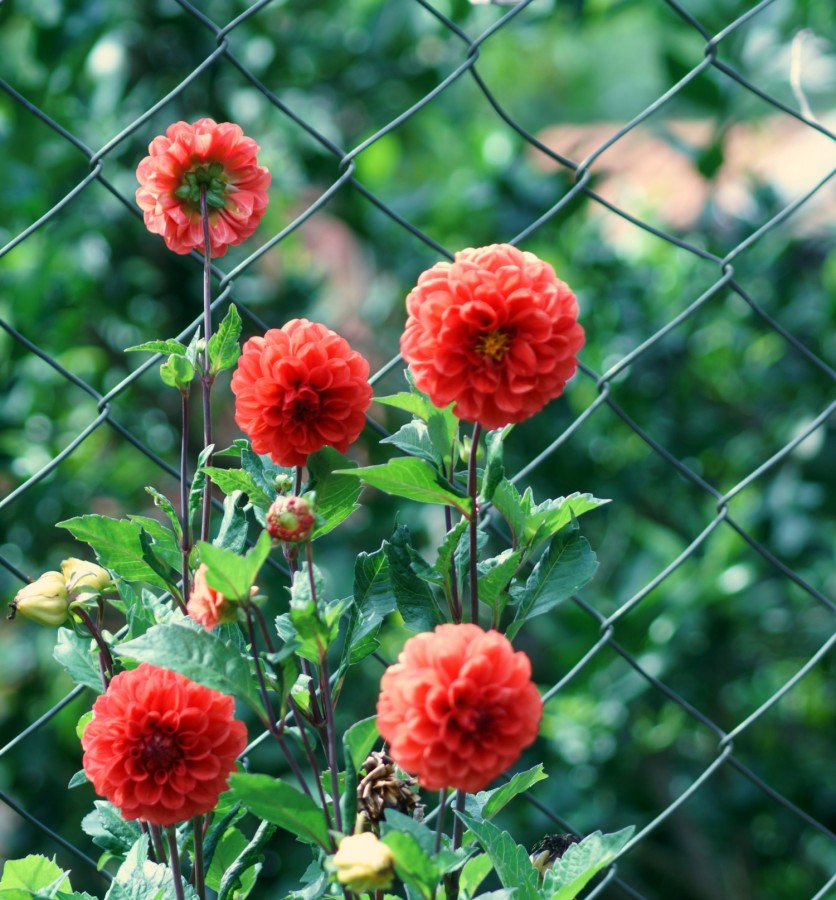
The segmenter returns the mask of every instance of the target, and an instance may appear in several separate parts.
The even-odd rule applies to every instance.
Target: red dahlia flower
[[[372,401],[372,387],[368,382],[369,364],[359,352],[351,350],[347,341],[323,325],[303,319],[293,319],[280,329],[269,329],[264,336],[251,338],[244,346],[231,382],[232,390],[236,397],[235,422],[248,435],[255,453],[267,454],[281,466],[305,465],[308,455],[328,444],[343,453],[359,435],[365,425],[365,412]]]
[[[584,344],[584,331],[577,321],[578,305],[571,288],[557,278],[552,267],[532,254],[504,243],[481,248],[457,252],[453,263],[439,262],[421,275],[406,300],[409,315],[400,344],[404,359],[410,364],[416,386],[427,393],[434,404],[442,408],[455,401],[454,414],[491,430],[525,420],[560,395],[577,368],[576,354]]]
[[[192,588],[186,608],[189,616],[209,630],[214,629],[218,624],[233,622],[237,617],[237,604],[209,585],[206,578],[207,566],[202,563],[195,572]]]
[[[204,252],[204,238],[200,202],[201,187],[206,187],[211,250],[210,257],[222,257],[230,245],[239,244],[252,235],[267,207],[267,189],[271,180],[269,170],[257,164],[258,144],[244,135],[239,125],[203,118],[192,124],[177,122],[168,128],[165,136],[157,136],[149,146],[150,155],[142,160],[136,172],[140,185],[136,193],[137,202],[144,213],[144,220],[149,231],[162,236],[170,250],[183,255],[195,249]]]
[[[531,677],[530,661],[524,652],[515,652],[507,638],[495,630],[486,632],[474,624],[442,624],[433,631],[419,634],[407,641],[397,663],[389,667],[383,675],[377,709],[379,733],[389,745],[389,753],[402,769],[417,776],[421,785],[428,789],[454,788],[468,792],[480,791],[517,760],[523,748],[534,742],[542,714],[542,702]]]
[[[233,698],[193,682],[179,674],[143,662],[137,669],[119,673],[113,678],[105,694],[98,697],[93,706],[93,717],[82,735],[83,766],[96,791],[117,806],[126,820],[137,819],[161,826],[170,825],[213,810],[247,741],[246,726],[233,718]]]

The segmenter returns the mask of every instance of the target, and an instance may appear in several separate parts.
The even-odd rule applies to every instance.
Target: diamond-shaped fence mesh
[[[584,525],[602,564],[596,581],[523,641],[547,703],[540,749],[551,777],[505,825],[530,843],[547,831],[610,831],[635,822],[636,835],[587,897],[826,897],[836,890],[832,758],[833,575],[826,506],[832,475],[833,370],[824,359],[836,269],[823,241],[833,207],[832,133],[808,105],[804,79],[835,64],[804,26],[807,5],[765,1],[743,11],[732,3],[559,4],[538,0],[498,6],[420,0],[337,4],[161,2],[131,11],[56,2],[30,13],[4,9],[0,126],[17,162],[5,168],[0,354],[4,380],[0,560],[6,593],[74,551],[53,523],[86,510],[116,515],[149,510],[140,487],[154,482],[172,494],[178,475],[170,402],[158,387],[157,359],[119,358],[119,348],[197,328],[200,257],[172,259],[144,229],[133,196],[133,170],[149,140],[179,118],[234,118],[261,144],[274,177],[272,206],[253,242],[215,262],[215,310],[235,301],[251,334],[303,313],[339,329],[376,363],[376,392],[400,390],[402,365],[396,353],[404,293],[423,267],[464,247],[505,240],[538,251],[578,290],[588,342],[566,396],[508,438],[514,481],[540,498],[579,489],[615,500]],[[73,725],[91,698],[60,679],[43,635],[10,625],[2,630],[4,745],[0,751],[0,850],[11,857],[37,848],[88,874],[96,891],[95,848],[72,816],[91,801],[63,788],[80,761]],[[323,559],[334,578],[359,549],[374,550],[394,520],[375,499]],[[280,848],[267,857],[266,884],[293,885],[293,857]],[[562,92],[607,115],[559,123]],[[227,404],[215,399],[220,431],[236,436]],[[415,532],[436,535],[443,524],[414,515]],[[648,43],[647,12],[663,37],[661,55]],[[369,435],[397,424],[374,409]],[[381,450],[361,441],[352,452],[380,459]],[[366,676],[366,715],[375,701],[373,674]]]

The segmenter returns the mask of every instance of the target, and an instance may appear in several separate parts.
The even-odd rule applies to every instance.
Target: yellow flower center
[[[496,330],[480,335],[477,340],[474,346],[475,352],[483,356],[489,357],[495,362],[499,362],[504,358],[510,347],[510,338],[509,334],[501,329]]]

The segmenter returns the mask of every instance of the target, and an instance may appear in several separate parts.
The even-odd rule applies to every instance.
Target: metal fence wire
[[[303,103],[292,107],[255,76],[234,51],[236,30],[260,16],[271,0],[259,0],[223,26],[185,0],[177,0],[178,14],[191,17],[195,31],[210,34],[216,47],[194,70],[181,72],[175,88],[96,150],[78,137],[76,123],[57,121],[27,98],[25,89],[0,79],[4,94],[73,147],[89,164],[89,173],[0,250],[0,257],[21,252],[36,233],[60,218],[76,216],[76,197],[106,189],[134,216],[140,215],[131,195],[116,187],[109,174],[110,157],[133,135],[149,140],[147,122],[189,88],[212,76],[218,66],[232,67],[272,108],[308,135],[335,164],[333,181],[297,217],[231,270],[214,264],[216,309],[233,300],[255,330],[269,327],[236,291],[238,278],[320,212],[338,192],[356,192],[388,219],[391,229],[407,232],[416,250],[450,258],[457,247],[445,247],[378,196],[358,176],[358,163],[371,148],[457,83],[470,79],[500,127],[550,159],[567,177],[568,188],[556,195],[548,208],[514,234],[496,235],[496,240],[519,244],[566,213],[580,195],[603,212],[713,268],[713,283],[680,301],[677,314],[601,373],[582,363],[578,377],[598,389],[594,399],[553,441],[514,475],[518,483],[546,464],[573,435],[581,435],[593,416],[612,415],[649,449],[666,474],[661,491],[682,480],[713,506],[713,514],[685,548],[608,615],[578,594],[573,601],[595,631],[583,653],[544,694],[546,708],[575,682],[588,677],[603,656],[619,655],[646,687],[713,736],[713,748],[700,763],[701,769],[657,805],[654,816],[638,823],[635,836],[587,897],[646,897],[630,874],[630,859],[644,843],[662,842],[676,812],[709,786],[719,771],[733,771],[794,821],[797,828],[833,843],[834,834],[815,812],[788,792],[780,773],[767,781],[759,772],[757,752],[736,752],[736,745],[746,732],[769,733],[773,726],[770,715],[806,676],[826,674],[825,659],[836,638],[832,626],[836,605],[815,585],[785,563],[768,543],[755,537],[735,513],[735,503],[788,460],[802,443],[825,428],[836,402],[826,405],[785,443],[763,458],[730,489],[722,489],[704,479],[698,467],[656,438],[653,421],[635,421],[618,400],[617,381],[640,370],[644,360],[664,339],[684,328],[720,296],[737,296],[760,331],[788,345],[802,365],[818,371],[816,376],[833,382],[834,370],[793,333],[793,326],[772,315],[734,272],[738,259],[767,235],[787,228],[787,220],[828,186],[833,170],[755,228],[739,243],[717,254],[633,215],[599,193],[594,180],[602,153],[618,154],[619,144],[708,70],[744,96],[755,97],[774,114],[833,140],[833,135],[806,110],[800,112],[765,91],[723,60],[724,43],[773,4],[764,0],[712,35],[686,8],[673,0],[662,3],[677,19],[684,35],[704,43],[704,58],[665,92],[581,159],[565,158],[520,124],[499,101],[496,86],[487,83],[480,72],[479,55],[532,9],[538,0],[527,0],[499,9],[492,25],[479,35],[470,35],[428,0],[413,1],[436,20],[445,39],[457,43],[461,61],[416,102],[355,147],[339,147]],[[711,710],[696,708],[687,692],[674,689],[643,655],[633,652],[620,640],[621,628],[652,592],[664,592],[669,579],[686,564],[698,561],[721,532],[731,529],[776,575],[792,584],[805,605],[820,607],[823,628],[816,648],[735,725],[719,725]],[[56,472],[95,433],[110,430],[168,475],[177,478],[179,472],[157,453],[149,440],[121,424],[113,408],[116,398],[130,399],[133,388],[159,360],[149,359],[107,393],[100,393],[38,343],[38,334],[25,334],[2,319],[0,325],[22,353],[38,358],[65,381],[94,399],[97,413],[60,452],[11,490],[0,503],[0,510],[9,523],[27,505],[34,486]],[[10,811],[43,832],[56,846],[95,870],[91,844],[79,845],[58,833],[55,822],[38,819],[19,799],[3,789],[0,800]],[[50,729],[63,709],[84,690],[78,687],[5,744],[0,755],[12,768],[36,733]],[[555,831],[574,830],[558,813],[532,797],[528,799]],[[22,571],[9,555],[0,555],[0,563],[13,578],[25,582],[39,573]],[[400,368],[400,358],[394,355],[372,378],[374,383]],[[786,748],[789,766],[804,766],[804,747]],[[814,900],[822,900],[836,890],[835,874],[818,888]],[[145,339],[166,337],[149,331]],[[182,336],[197,328],[197,318]],[[802,169],[803,158],[791,163]]]

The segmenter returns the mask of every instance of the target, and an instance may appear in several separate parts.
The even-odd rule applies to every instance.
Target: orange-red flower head
[[[532,254],[502,243],[476,249],[466,249],[456,254],[453,262],[440,262],[422,274],[406,299],[409,316],[400,343],[404,359],[409,363],[416,384],[439,408],[455,402],[454,414],[492,430],[527,419],[560,394],[577,368],[576,354],[584,344],[584,331],[577,321],[578,305],[571,288],[557,278],[552,267]]]
[[[83,766],[96,791],[117,806],[126,820],[137,819],[161,826],[170,825],[213,810],[248,739],[245,724],[233,718],[233,698],[193,682],[179,674],[143,662],[137,669],[119,673],[113,678],[105,694],[98,697],[93,706],[93,717],[82,735]]]
[[[392,758],[427,789],[456,788],[470,793],[481,790],[516,761],[522,750],[534,741],[542,714],[542,702],[531,677],[530,661],[524,652],[515,652],[507,638],[495,630],[486,632],[474,624],[442,624],[433,631],[419,634],[407,641],[397,662],[383,674],[377,708],[377,723],[381,736],[387,741]]]
[[[209,585],[206,578],[207,568],[206,564],[201,564],[194,574],[193,583],[186,609],[190,617],[201,624],[208,630],[214,629],[217,625],[235,621],[237,617],[237,603],[227,598]]]
[[[267,206],[267,191],[271,178],[269,170],[257,164],[258,145],[234,123],[217,123],[208,117],[191,124],[182,121],[169,126],[165,136],[157,136],[148,147],[150,155],[141,161],[136,172],[140,185],[135,198],[143,212],[146,226],[152,233],[161,234],[170,250],[183,255],[195,249],[204,253],[204,237],[200,203],[201,187],[205,187],[209,214],[211,257],[222,257],[230,246],[243,242],[254,232]]]
[[[372,387],[368,382],[369,364],[359,352],[352,350],[346,340],[323,325],[303,319],[293,319],[279,329],[269,329],[263,337],[252,337],[244,346],[231,382],[232,390],[236,397],[235,421],[248,436],[255,453],[267,454],[281,466],[304,465],[309,455],[328,444],[343,453],[359,435],[365,425],[365,413],[372,400]]]

